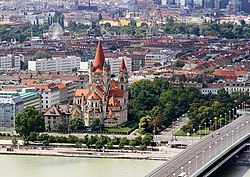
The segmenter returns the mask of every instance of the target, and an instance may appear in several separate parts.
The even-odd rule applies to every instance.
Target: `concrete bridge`
[[[147,175],[146,177],[177,177],[181,174],[185,174],[189,177],[204,176],[208,176],[221,165],[227,161],[231,157],[238,152],[243,148],[249,143],[250,135],[250,113],[246,112],[242,112],[242,114],[240,117],[216,131],[208,135],[201,140],[194,144],[190,146],[184,151],[179,154],[163,164]]]

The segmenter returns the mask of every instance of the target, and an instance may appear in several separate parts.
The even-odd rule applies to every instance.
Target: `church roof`
[[[111,81],[111,89],[117,89],[118,87],[118,85],[116,81],[112,80]]]
[[[102,71],[103,69],[104,64],[105,60],[104,54],[101,41],[99,41],[98,46],[97,48],[95,57],[93,65],[94,69],[98,72]]]
[[[105,93],[101,87],[100,86],[96,86],[96,88],[100,93],[104,95]]]
[[[111,110],[109,110],[108,114],[110,115],[114,115],[114,112]]]
[[[83,96],[86,96],[88,94],[89,90],[87,89],[78,89],[75,91],[75,96],[77,97],[85,95]]]
[[[109,96],[113,96],[114,95],[116,97],[123,97],[124,95],[124,90],[117,89],[113,89],[109,91]]]
[[[125,62],[123,58],[120,65],[120,70],[125,70],[126,68]]]
[[[100,99],[100,98],[96,92],[93,92],[90,96],[89,98],[92,99],[96,100]]]
[[[120,106],[118,100],[113,97],[115,96],[112,96],[109,101],[109,105],[115,107],[116,106]]]

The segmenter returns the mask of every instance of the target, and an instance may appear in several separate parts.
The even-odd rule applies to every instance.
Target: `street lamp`
[[[190,167],[191,161],[187,162],[189,163],[189,177],[191,173],[190,172]]]
[[[243,133],[244,127],[243,129],[244,124],[242,124],[242,135],[241,135],[243,138]]]
[[[200,130],[201,126],[199,124],[199,137],[201,140],[201,134]]]
[[[211,155],[210,152],[211,146],[209,146],[209,160],[212,160],[210,159]]]
[[[229,109],[229,124],[231,121],[231,111]]]
[[[225,122],[224,120],[226,126],[226,117],[227,113],[223,113],[225,114]]]
[[[212,131],[212,120],[208,121],[210,122],[210,127],[209,132]]]
[[[234,107],[232,110],[232,122],[234,119]]]
[[[222,120],[221,122],[222,116],[221,114],[220,116],[220,129],[222,126],[221,124]]]
[[[237,127],[237,141],[238,139],[238,133],[239,127]]]
[[[197,164],[198,154],[196,157],[196,168],[195,168],[197,172]]]
[[[227,148],[229,146],[228,141],[228,136],[230,135],[226,134],[227,138]]]
[[[205,127],[205,137],[206,135],[206,122],[204,123]]]
[[[220,152],[222,152],[222,145],[223,137],[221,137],[221,141],[220,146],[221,144]]]
[[[217,130],[217,117],[215,117],[215,130]]]
[[[203,160],[203,167],[204,165],[204,158],[205,154],[204,156],[205,152],[203,149],[202,153],[203,151],[203,156],[202,154]]]
[[[215,157],[217,154],[217,140],[215,143]]]
[[[194,128],[193,131],[193,139],[194,141],[195,130]]]
[[[232,143],[230,144],[233,144],[233,138],[234,130],[232,130],[232,137],[231,135],[232,139]]]

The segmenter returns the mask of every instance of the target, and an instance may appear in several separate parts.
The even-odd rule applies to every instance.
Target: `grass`
[[[187,136],[187,133],[185,132],[181,129],[179,130],[173,134],[175,135],[173,136]]]
[[[120,127],[105,128],[105,131],[109,132],[120,133],[126,133],[130,131],[131,129],[135,128],[138,124],[137,122],[133,121],[129,121],[125,123],[119,126]]]
[[[205,130],[199,130],[194,134],[196,135],[191,135],[189,136],[194,136],[205,135],[209,134],[209,129],[208,128]],[[185,132],[181,129],[179,130],[173,134],[175,135],[173,136],[188,136],[186,132]]]

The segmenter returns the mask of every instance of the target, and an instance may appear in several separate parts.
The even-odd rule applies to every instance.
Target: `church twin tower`
[[[89,75],[89,83],[87,89],[80,89],[76,90],[77,95],[75,95],[75,104],[81,105],[82,116],[84,120],[85,126],[90,126],[95,119],[100,119],[100,121],[104,123],[105,126],[110,127],[119,125],[127,121],[128,113],[128,75],[126,66],[124,60],[122,59],[118,76],[118,81],[112,80],[111,77],[110,66],[106,63],[101,42],[99,41],[95,57],[94,62],[90,64]]]

